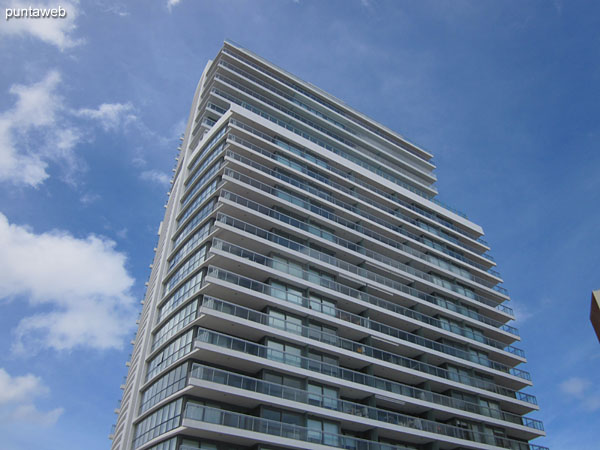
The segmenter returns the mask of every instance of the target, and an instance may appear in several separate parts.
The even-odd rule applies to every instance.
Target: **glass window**
[[[307,437],[308,440],[314,442],[322,442],[322,425],[321,421],[313,419],[307,419],[307,426],[308,430]]]
[[[462,368],[449,365],[447,368],[449,372],[449,377],[451,380],[463,383],[469,383],[470,374],[467,370]]]
[[[156,375],[168,367],[173,363],[191,351],[192,345],[193,330],[190,330],[176,339],[167,346],[149,362],[146,380],[149,380]]]
[[[284,410],[277,409],[269,407],[263,407],[261,410],[261,417],[265,419],[271,420],[288,424],[299,426],[303,426],[304,422],[302,414]]]
[[[270,283],[273,289],[271,289],[271,295],[278,298],[282,300],[288,301],[297,304],[302,304],[302,300],[304,293],[303,291],[297,288],[275,281],[271,280]]]
[[[154,350],[164,343],[169,339],[176,334],[188,324],[195,319],[197,311],[198,299],[194,299],[193,301],[187,304],[184,308],[179,311],[158,330],[154,336],[154,341],[151,349]]]
[[[471,338],[479,342],[485,342],[485,337],[482,331],[478,329],[470,327],[471,326],[465,326],[465,330],[468,332],[467,337]]]
[[[169,294],[169,298],[159,309],[159,315],[158,319],[159,323],[163,319],[178,306],[198,291],[203,286],[204,270],[196,274],[173,292]]]
[[[267,342],[267,358],[273,360],[296,366],[301,366],[301,360],[302,348],[290,344],[274,341],[270,339]]]
[[[281,414],[279,410],[264,407],[262,411],[261,416],[266,419],[280,422],[281,420]]]
[[[287,300],[293,303],[300,304],[302,304],[303,291],[297,288],[291,286],[287,286]]]
[[[149,448],[148,450],[176,450],[177,446],[177,438],[175,437],[165,441],[164,441],[156,445]]]
[[[310,322],[309,327],[309,336],[311,339],[315,339],[328,344],[335,345],[337,344],[337,332],[336,328],[325,325],[315,322]]]
[[[186,384],[188,364],[184,363],[161,377],[143,392],[141,402],[140,413],[142,413],[149,409],[160,401],[174,393],[184,388]]]
[[[335,242],[334,230],[328,228],[320,225],[314,222],[310,221],[308,227],[308,231],[312,234],[330,241]]]
[[[469,356],[471,361],[481,364],[485,365],[489,365],[489,361],[487,353],[470,348],[469,351]]]
[[[274,383],[297,389],[303,389],[304,385],[304,381],[302,379],[286,375],[270,372],[265,372],[263,375],[263,380]]]
[[[328,422],[324,421],[323,424],[323,430],[325,434],[324,437],[324,442],[326,445],[337,446],[338,444],[338,440],[339,428],[338,424],[332,422]]]
[[[268,315],[268,322],[270,326],[281,329],[285,329],[286,325],[285,326],[286,316],[284,313],[274,310],[269,310]]]
[[[303,268],[302,264],[286,258],[276,255],[272,256],[273,262],[273,268],[280,271],[285,272],[293,276],[303,278]]]
[[[309,403],[313,405],[331,409],[337,409],[337,405],[338,393],[336,389],[312,383],[309,383],[307,387],[308,395],[308,399]]]
[[[280,299],[285,300],[286,300],[287,295],[286,294],[287,289],[285,284],[273,281],[271,281],[270,284],[272,288],[271,291],[271,295]]]
[[[335,316],[335,304],[333,301],[325,299],[319,296],[315,295],[310,295],[310,300],[309,305],[311,309],[330,315]]]
[[[502,412],[499,403],[496,402],[491,400],[479,398],[479,405],[485,408],[487,408],[488,411],[490,416],[496,418],[502,418]]]
[[[133,443],[134,448],[138,448],[147,442],[179,426],[182,409],[182,400],[181,398],[162,407],[147,417],[136,426],[135,431],[135,435]]]
[[[307,436],[309,441],[322,443],[326,445],[334,446],[338,446],[339,425],[333,422],[318,420],[319,419],[307,418],[307,425],[308,431]]]
[[[165,286],[163,295],[167,295],[177,284],[192,272],[204,262],[208,245],[207,243],[199,249],[172,275],[168,281]]]

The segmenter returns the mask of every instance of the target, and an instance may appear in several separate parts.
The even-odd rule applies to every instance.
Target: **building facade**
[[[526,361],[524,352],[513,344],[519,341],[507,295],[479,226],[437,200],[432,155],[326,93],[231,42],[226,42],[214,60],[207,64],[197,88],[174,174],[140,318],[116,424],[111,434],[113,450],[363,449],[376,450],[417,449],[544,449],[528,442],[545,434],[541,422],[527,415],[538,409],[535,396],[522,391],[532,385],[530,374],[521,368]]]
[[[600,343],[600,290],[596,290],[592,292],[590,308],[590,319],[592,326]]]

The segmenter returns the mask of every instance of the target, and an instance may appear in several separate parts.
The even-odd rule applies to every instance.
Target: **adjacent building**
[[[536,398],[526,390],[533,384],[527,371],[508,297],[480,227],[463,214],[437,201],[431,154],[316,87],[292,75],[234,43],[226,42],[213,61],[208,62],[197,87],[177,162],[136,335],[115,427],[111,434],[112,450],[364,449],[375,450],[500,449],[544,449],[528,442],[545,434],[541,422],[528,415],[538,409]]]
[[[598,339],[600,342],[600,290],[595,290],[597,291],[592,291],[591,301],[590,316],[590,320],[595,332]]]

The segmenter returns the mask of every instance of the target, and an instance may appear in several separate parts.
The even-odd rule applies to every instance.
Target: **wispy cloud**
[[[577,377],[571,377],[563,382],[560,386],[561,390],[565,393],[577,397],[581,397],[584,393],[591,385],[590,381]]]
[[[167,8],[168,8],[170,12],[172,8],[181,2],[181,0],[167,0]]]
[[[40,350],[46,348],[58,350],[68,350],[76,348],[91,348],[98,349],[121,348],[125,337],[131,331],[134,319],[134,300],[130,292],[133,282],[125,267],[126,257],[115,250],[115,243],[105,238],[91,235],[82,240],[62,231],[36,234],[26,227],[10,224],[5,216],[0,213],[0,298],[24,298],[33,308],[40,308],[40,312],[22,319],[15,330],[16,340],[13,347],[16,352]]]
[[[84,108],[76,111],[76,115],[97,121],[105,131],[115,131],[122,125],[126,125],[137,120],[136,116],[133,112],[134,109],[132,104],[128,103],[123,104],[119,103],[113,103],[111,104],[105,103],[94,109]]]
[[[118,238],[122,239],[126,239],[127,237],[128,232],[128,228],[125,227],[119,230],[115,233]]]
[[[28,86],[20,85],[13,85],[8,92],[18,97],[14,107],[0,115],[0,180],[9,181],[18,184],[37,186],[50,176],[46,171],[48,159],[52,159],[54,153],[45,145],[41,145],[34,150],[21,147],[17,150],[17,142],[26,143],[29,135],[34,131],[44,134],[43,141],[56,141],[61,143],[60,154],[69,156],[68,144],[74,145],[74,132],[71,139],[66,139],[64,133],[68,133],[68,129],[63,128],[60,133],[63,137],[59,135],[56,125],[58,115],[63,107],[63,100],[56,90],[62,78],[57,71],[51,71],[39,82]]]
[[[155,170],[148,170],[142,172],[140,176],[141,179],[157,183],[164,186],[169,186],[171,177],[166,173]]]
[[[12,36],[30,36],[41,40],[64,51],[80,44],[84,41],[74,36],[77,27],[76,20],[79,14],[78,6],[78,2],[61,1],[60,5],[66,12],[66,17],[62,18],[15,18],[5,21],[0,28],[0,34]],[[7,8],[26,9],[33,8],[58,8],[57,2],[38,2],[34,4],[30,2],[15,1],[11,1],[4,5]]]
[[[572,400],[576,400],[580,407],[589,412],[592,412],[600,410],[600,390],[590,380],[577,376],[569,378],[560,384],[560,390]]]
[[[68,106],[60,93],[61,85],[61,74],[55,70],[47,73],[41,81],[28,85],[14,84],[8,91],[17,97],[13,107],[0,114],[0,181],[33,187],[38,187],[49,177],[48,168],[50,162],[58,162],[64,173],[63,177],[65,181],[75,185],[76,174],[85,170],[86,165],[75,153],[75,148],[84,141],[92,139],[94,128],[100,128],[107,132],[114,132],[138,120],[130,103],[104,103],[96,108],[73,109]]]
[[[525,303],[517,301],[518,302],[510,302],[509,306],[512,308],[515,316],[515,322],[521,325],[529,319],[535,316],[534,312],[528,307]]]
[[[120,4],[110,4],[112,5],[108,5],[104,6],[106,12],[109,12],[114,14],[120,17],[126,17],[131,15],[130,13],[125,6],[126,5]]]
[[[4,369],[0,367],[0,418],[4,424],[9,423],[25,424],[46,427],[53,425],[63,413],[63,408],[58,408],[44,412],[40,411],[34,403],[34,401],[37,397],[48,394],[49,391],[40,378],[32,374],[28,374],[19,376],[12,376]]]
[[[81,196],[79,200],[83,205],[87,206],[99,200],[101,197],[100,195],[92,193],[86,193]]]

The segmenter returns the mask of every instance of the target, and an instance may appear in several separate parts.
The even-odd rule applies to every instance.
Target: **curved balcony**
[[[232,428],[236,430],[245,430],[270,436],[275,436],[315,444],[319,444],[339,448],[357,450],[411,450],[405,447],[370,441],[339,434],[329,433],[308,428],[229,411],[205,406],[188,400],[184,413],[183,418],[215,425]],[[262,442],[272,442],[269,437],[264,437]],[[183,425],[193,427],[192,424],[183,423]]]
[[[288,216],[251,200],[247,199],[227,190],[222,190],[220,196],[237,204],[255,211],[260,214],[267,216],[271,220],[277,220],[294,227],[301,229],[310,233],[310,228],[308,224]],[[518,337],[518,329],[487,317],[462,308],[455,305],[454,311],[460,314],[474,319],[500,329]],[[448,307],[440,303],[441,299],[428,294],[423,293],[413,288],[405,286],[403,292],[418,298],[445,308],[449,309]],[[344,240],[332,235],[327,238],[332,242],[342,246],[347,242],[348,249],[355,252],[359,252],[360,246]]]
[[[250,60],[240,55],[232,53],[225,47],[222,52],[238,60],[284,85],[303,95],[331,111],[336,113],[354,123],[370,131],[385,140],[395,145],[400,149],[415,156],[426,163],[432,165],[426,161],[432,156],[420,149],[419,152],[409,148],[406,148],[406,144],[399,142],[397,138],[389,133],[385,133],[379,128],[372,125],[357,117],[348,114],[348,113],[327,101],[319,97],[312,92],[295,83],[289,82],[270,70],[256,64]],[[242,48],[239,44],[229,41],[234,46]],[[423,153],[427,154],[428,158],[423,158]],[[318,91],[319,89],[313,86]]]
[[[512,449],[547,450],[546,448],[507,438],[500,438],[502,442],[494,441],[493,435],[465,429],[429,420],[362,404],[325,396],[286,386],[195,363],[191,366],[190,379],[196,379],[273,397],[340,412],[358,417],[361,422],[365,418],[415,430],[417,434],[424,431],[454,438],[463,439]],[[523,417],[523,425],[543,432],[543,422]],[[539,433],[529,433],[530,438],[537,437]]]
[[[293,250],[301,252],[309,256],[359,276],[364,277],[391,288],[401,290],[403,285],[395,281],[375,273],[348,263],[340,259],[325,253],[314,250],[304,245],[291,241],[280,238],[281,242],[280,244]],[[344,247],[347,248],[351,246],[355,247],[357,252],[364,256],[392,267],[400,271],[421,279],[438,287],[439,285],[434,278],[429,274],[406,264],[397,261],[389,257],[380,254],[361,246],[342,239],[338,237],[337,239],[345,243]],[[474,298],[463,293],[461,294],[459,285],[451,285],[453,286],[444,287],[462,295],[466,295],[468,299],[475,299],[487,305],[495,308],[504,312],[512,313],[512,310],[504,305],[497,305],[496,302],[488,301],[474,293]],[[254,234],[259,233],[261,237],[271,233],[256,226],[257,230]],[[241,226],[247,223],[234,218],[220,220],[223,222],[230,223],[239,220]],[[434,262],[424,254],[420,254],[419,257],[428,263]],[[230,216],[222,215],[226,217]]]
[[[468,402],[379,377],[329,364],[316,360],[277,350],[255,343],[210,330],[199,328],[196,343],[196,348],[202,348],[202,343],[209,344],[280,363],[335,378],[344,383],[350,382],[422,401],[513,423],[523,425],[522,416]]]
[[[453,379],[451,375],[439,371],[448,372],[435,366],[426,364],[348,339],[342,338],[334,334],[327,333],[276,318],[242,306],[209,296],[204,296],[201,309],[206,308],[232,315],[250,321],[280,329],[330,345],[412,369],[416,367],[421,371],[445,378]],[[388,326],[366,318],[371,330],[386,330],[388,335],[393,335],[404,341],[415,344],[472,362],[478,363],[487,367],[519,377],[506,366],[484,358],[471,358],[469,353]],[[458,381],[474,386],[481,384],[481,380],[464,377]],[[346,313],[354,318],[350,317],[351,320],[357,320],[361,317]],[[526,375],[530,375],[526,372],[522,371],[524,379]]]
[[[383,211],[421,229],[426,225],[428,226],[425,230],[441,238],[449,241],[456,245],[466,249],[474,253],[479,254],[479,249],[475,248],[440,230],[410,217],[400,211],[388,207],[372,199],[316,173],[304,168],[300,172],[309,176],[318,181],[338,190],[351,197],[361,200],[374,208],[378,211]],[[244,164],[249,165],[262,172],[277,178],[285,182],[301,188],[322,198],[324,197],[316,190],[305,183],[299,182],[279,172],[273,170],[251,159],[238,154],[231,150],[229,150],[226,155]],[[261,155],[283,164],[295,170],[298,163],[292,164],[290,160],[285,156],[272,154],[262,149]],[[327,196],[327,200],[345,209],[351,210],[356,209],[346,203],[331,196]],[[251,144],[233,134],[228,137],[230,141],[247,146]],[[363,213],[372,220],[382,220],[369,214]]]
[[[318,165],[338,176],[347,179],[353,184],[358,185],[387,199],[419,214],[467,237],[473,239],[468,232],[439,217],[435,214],[426,211],[418,206],[412,204],[369,183],[364,181],[345,171],[332,166],[328,162],[324,161]],[[289,150],[306,160],[313,161],[314,157],[303,150],[294,146],[292,151],[291,146],[262,132],[247,124],[235,119],[231,119],[230,123],[235,126],[247,132],[277,145],[285,149]],[[269,156],[271,153],[247,141],[243,140],[243,144],[260,153],[266,152]],[[494,271],[481,266],[481,270],[488,271],[494,275],[500,275]],[[484,240],[478,239],[482,244],[487,245]],[[236,139],[242,139],[234,135],[230,135],[230,139],[234,136]]]
[[[213,87],[210,92],[215,95],[227,101],[232,102],[241,107],[261,116],[278,125],[308,140],[377,175],[430,201],[438,191],[434,187],[425,184],[415,179],[413,175],[405,177],[408,181],[399,178],[385,170],[385,171],[368,162],[356,157],[337,147],[335,147],[295,126],[289,122],[273,115],[237,97],[229,92],[226,92],[221,89]],[[219,81],[230,88],[236,89],[221,78]],[[419,187],[414,186],[413,183]]]
[[[289,294],[285,291],[280,290],[274,287],[220,268],[210,266],[207,273],[207,277],[212,277],[245,288],[274,297],[274,298],[307,308],[311,308],[313,303],[310,298]],[[378,331],[396,338],[402,339],[403,331],[358,315],[337,308],[329,307],[323,308],[322,312],[336,318],[374,331]],[[388,302],[382,306],[386,309],[409,318],[414,319],[435,327],[446,330],[446,328],[443,323],[436,319],[397,305]],[[476,340],[476,336],[468,336],[466,330],[459,329],[465,336]],[[535,404],[535,398],[529,398],[529,402]],[[426,339],[422,343],[427,346]],[[410,336],[407,336],[407,341],[410,341]]]
[[[371,214],[339,200],[335,199],[331,203],[340,207],[347,211],[356,215],[360,218],[365,218],[390,231],[395,234],[404,236],[417,242],[421,245],[425,246],[468,264],[473,264],[473,260],[455,251],[448,248],[445,244],[435,246],[433,242],[427,242],[427,239],[403,228],[390,223]],[[397,241],[356,223],[346,219],[323,208],[317,207],[311,204],[306,205],[298,204],[301,208],[306,209],[313,213],[332,221],[342,226],[350,229],[392,246],[396,247]],[[275,195],[279,190],[243,174],[236,175],[230,173],[229,175],[240,181],[270,194]],[[305,200],[295,196],[295,197],[307,204]],[[235,172],[230,168],[226,172]],[[286,193],[288,197],[291,194]]]
[[[385,282],[386,278],[367,270],[341,260],[330,255],[316,250],[295,241],[290,240],[271,232],[223,213],[218,213],[216,219],[216,225],[224,224],[252,235],[256,238],[262,239],[276,244],[286,248],[292,251],[299,252],[305,255],[328,264],[334,265],[339,268],[355,275],[364,277],[391,287],[393,287]],[[475,337],[472,333],[468,337],[523,358],[526,358],[523,350],[486,337],[480,336]],[[397,265],[403,265],[389,258],[370,251],[359,246],[361,254],[386,263],[394,267]],[[453,326],[453,332],[464,335],[460,328]],[[410,270],[410,265],[406,267]]]
[[[516,398],[519,392],[496,383],[467,375],[457,373],[429,364],[366,345],[325,333],[318,334],[307,327],[298,327],[296,334],[345,350],[396,366],[399,371],[403,368],[418,372],[471,387],[491,392],[511,398]],[[256,323],[262,323],[260,313],[246,310],[247,316],[242,318],[252,321],[253,318]],[[211,306],[210,299],[206,307],[219,311],[219,306],[214,301]],[[267,315],[264,319],[264,325],[273,326]],[[244,310],[240,309],[236,312],[244,315]],[[428,377],[421,375],[422,379],[427,381]]]

